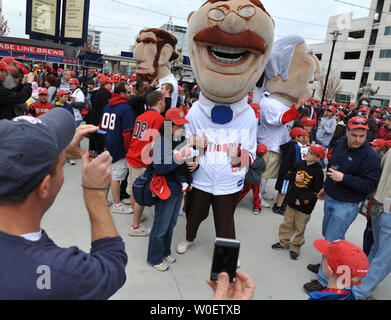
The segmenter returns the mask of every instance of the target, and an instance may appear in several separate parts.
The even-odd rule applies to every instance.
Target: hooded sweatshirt
[[[318,142],[324,146],[329,146],[335,132],[337,124],[336,122],[336,118],[334,117],[330,118],[326,117],[324,117],[319,124],[316,137]]]
[[[133,130],[135,121],[135,116],[132,107],[128,104],[128,100],[124,97],[118,94],[113,94],[113,95],[108,104],[104,107],[102,117],[100,124],[101,129],[107,131],[107,149],[110,153],[113,159],[113,163],[125,158]]]

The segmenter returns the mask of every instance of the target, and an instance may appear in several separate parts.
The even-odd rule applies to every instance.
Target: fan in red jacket
[[[48,89],[44,88],[40,88],[38,94],[39,101],[30,106],[28,110],[28,114],[35,117],[39,117],[53,109],[54,109],[54,106],[48,102],[48,96],[49,98]]]
[[[381,139],[388,141],[386,140],[391,140],[391,114],[389,113],[387,113],[387,117],[384,122],[384,125],[379,129],[378,138]]]

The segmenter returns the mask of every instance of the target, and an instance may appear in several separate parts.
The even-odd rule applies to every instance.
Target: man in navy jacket
[[[84,136],[97,130],[95,126],[82,126],[78,128],[75,136],[75,121],[71,114],[63,108],[56,108],[37,118],[23,116],[10,120],[0,120],[0,158],[2,165],[0,169],[0,299],[52,300],[75,299],[107,299],[123,286],[126,280],[125,269],[127,261],[124,242],[118,234],[106,202],[106,193],[111,180],[111,157],[108,151],[91,160],[87,151],[79,150],[78,145]],[[84,198],[91,222],[91,253],[84,253],[76,247],[61,248],[56,245],[41,227],[41,220],[54,202],[64,182],[64,174],[63,167],[66,160],[82,158],[82,183]]]
[[[381,168],[380,161],[376,153],[371,147],[367,141],[367,133],[369,128],[367,119],[360,117],[353,117],[349,122],[346,137],[341,138],[337,143],[332,153],[332,157],[328,165],[328,172],[324,187],[320,194],[321,198],[325,197],[324,211],[324,215],[322,227],[322,233],[326,241],[344,240],[347,231],[358,215],[360,202],[364,201],[368,195],[376,191],[381,175]],[[322,271],[322,268],[316,265],[309,265],[308,269],[318,274],[318,279],[303,285],[308,292],[319,291],[327,287],[328,280]]]

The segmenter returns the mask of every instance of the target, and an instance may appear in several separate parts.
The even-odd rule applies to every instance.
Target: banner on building
[[[26,0],[26,34],[28,34],[33,38],[38,39],[42,38],[53,39],[58,39],[59,33],[60,22],[61,0]]]

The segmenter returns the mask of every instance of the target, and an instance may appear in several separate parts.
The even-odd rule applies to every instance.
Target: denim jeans
[[[149,238],[147,261],[149,264],[156,265],[162,263],[164,257],[171,255],[171,245],[174,227],[176,226],[179,213],[183,197],[183,193],[179,194],[172,194],[169,199],[165,200],[159,199],[155,207],[155,215],[152,229]]]
[[[369,271],[366,277],[362,280],[362,284],[352,288],[358,299],[366,298],[371,296],[374,289],[388,276],[391,271],[391,214],[387,213],[383,213],[376,218],[372,218],[372,223],[374,239],[374,243],[368,258],[370,263]]]
[[[344,240],[347,231],[356,218],[359,212],[359,203],[342,202],[335,199],[326,194],[325,198],[324,207],[324,214],[322,228],[322,234],[325,240],[329,241]],[[318,279],[321,284],[326,287],[328,283],[328,279],[322,271],[322,263],[318,273]]]

